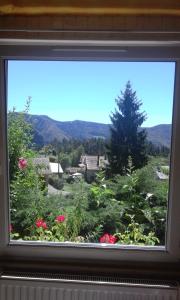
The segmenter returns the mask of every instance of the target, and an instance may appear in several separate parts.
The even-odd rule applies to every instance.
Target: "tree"
[[[144,112],[139,112],[142,102],[137,99],[136,92],[132,90],[130,81],[128,81],[124,92],[121,92],[121,96],[116,99],[116,103],[118,108],[110,117],[112,122],[110,142],[107,146],[107,151],[109,162],[109,168],[111,174],[117,174],[124,175],[128,166],[128,158],[131,157],[133,165],[135,169],[143,167],[147,163],[146,142],[146,131],[139,128],[145,120],[146,116]]]

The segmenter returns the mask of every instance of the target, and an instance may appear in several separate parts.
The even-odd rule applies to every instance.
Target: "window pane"
[[[165,245],[167,204],[168,200],[172,114],[174,83],[175,62],[127,62],[61,61],[21,61],[8,61],[8,141],[9,163],[10,211],[10,238],[14,240],[85,243],[103,243],[120,245]]]

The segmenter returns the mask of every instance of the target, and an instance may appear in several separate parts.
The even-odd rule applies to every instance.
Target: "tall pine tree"
[[[142,104],[143,103],[137,99],[136,92],[132,90],[130,81],[128,81],[124,92],[121,92],[121,96],[116,99],[117,108],[114,113],[110,117],[112,122],[110,143],[107,147],[107,152],[109,161],[109,165],[111,174],[119,174],[124,175],[128,166],[128,160],[130,156],[135,169],[143,167],[147,163],[146,142],[146,131],[140,128],[146,117],[145,113],[139,111]]]

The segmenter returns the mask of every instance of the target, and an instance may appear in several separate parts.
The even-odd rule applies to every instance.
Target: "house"
[[[63,174],[63,170],[60,163],[57,163],[49,162],[49,166],[52,173],[54,174],[58,174],[62,175]]]
[[[38,158],[34,158],[32,159],[32,163],[36,168],[38,173],[46,177],[51,174],[52,174],[52,172],[50,168],[49,158],[45,157],[36,157]]]
[[[38,158],[33,158],[32,161],[33,164],[36,168],[38,173],[45,178],[46,183],[48,183],[48,179],[49,175],[54,174],[59,174],[61,177],[63,173],[63,170],[60,163],[54,163],[50,162],[48,157],[36,157]]]
[[[108,163],[108,162],[105,158],[105,156],[91,155],[82,155],[80,159],[80,160],[81,165],[84,165],[85,169],[85,177],[88,183],[92,182],[95,179],[96,175],[96,173],[100,170],[105,169]]]
[[[85,170],[85,167],[83,166],[79,167],[67,167],[65,171],[66,171],[67,174],[72,175],[75,173],[79,173],[84,174]]]

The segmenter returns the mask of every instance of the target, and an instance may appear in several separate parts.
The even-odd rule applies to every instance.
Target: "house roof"
[[[63,170],[60,164],[59,162],[59,164],[57,163],[50,162],[49,165],[50,165],[50,169],[52,173],[59,173],[63,174]]]
[[[88,171],[89,170],[99,170],[99,167],[98,156],[87,155],[83,155],[81,158],[81,162],[86,165]]]
[[[105,167],[108,163],[104,156],[99,156],[95,155],[97,156],[89,155],[82,155],[81,158],[81,162],[86,165],[88,171],[89,170],[99,170],[100,167]]]
[[[90,170],[99,170],[99,166],[98,163],[99,165],[98,161],[98,157],[96,156],[86,156],[86,161],[87,169]]]
[[[38,158],[33,158],[32,161],[33,165],[37,167],[39,173],[44,174],[42,175],[47,175],[52,173],[50,169],[49,158],[43,157],[36,157]]]

